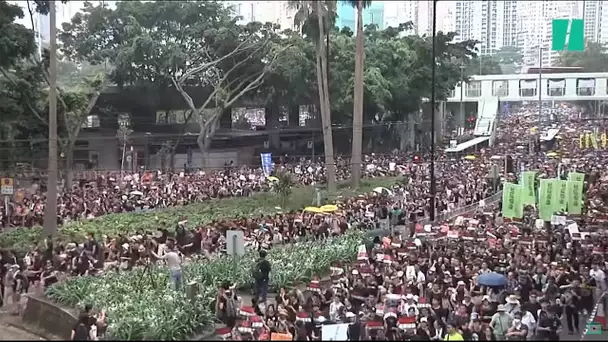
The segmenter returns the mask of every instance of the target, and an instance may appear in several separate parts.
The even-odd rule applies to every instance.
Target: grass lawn
[[[159,228],[173,229],[180,218],[185,216],[193,224],[206,223],[220,219],[254,216],[278,212],[276,208],[281,205],[280,200],[274,193],[262,193],[246,198],[232,198],[202,202],[179,207],[173,207],[150,212],[111,214],[94,219],[74,222],[69,223],[61,227],[56,235],[57,239],[64,241],[82,242],[88,232],[93,232],[99,240],[104,235],[115,237],[119,234],[131,234],[139,232],[154,231]],[[16,229],[8,232],[0,233],[0,248],[5,248],[25,251],[31,249],[32,245],[42,240],[42,227]],[[342,197],[346,198],[372,191],[373,188],[381,186],[388,187],[397,182],[401,178],[395,177],[390,178],[364,179],[359,190],[352,189],[346,184],[341,185],[335,193],[330,194],[321,188],[321,196],[324,200],[324,204],[330,204],[336,199]],[[314,187],[295,187],[283,211],[298,210],[314,204],[316,200]]]

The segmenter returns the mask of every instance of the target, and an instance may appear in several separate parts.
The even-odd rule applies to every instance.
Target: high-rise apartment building
[[[478,40],[480,43],[478,47],[481,55],[493,54],[504,46],[511,46],[517,44],[517,7],[515,1],[503,1],[491,0],[489,1],[456,1],[453,14],[454,25],[454,29],[458,34],[456,41],[473,40]]]
[[[419,1],[388,1],[384,3],[384,27],[397,27],[401,24],[412,22],[413,26],[412,30],[407,33],[414,34],[418,33],[419,20],[418,19]]]
[[[583,1],[581,5],[582,17],[584,20],[584,25],[585,39],[591,41],[606,44],[608,43],[608,1]]]
[[[409,34],[430,35],[432,31],[433,13],[433,8],[432,1],[428,0],[421,0],[419,1],[390,1],[384,2],[385,22],[385,27],[396,27],[400,24],[412,21],[413,27]],[[453,8],[451,1],[445,1],[440,4],[437,9],[436,25],[437,31],[441,31],[445,32],[454,31],[452,20]]]
[[[339,28],[347,27],[354,31],[356,30],[356,20],[357,16],[356,13],[356,9],[348,3],[340,1],[341,2],[337,2],[336,14],[337,14],[336,22],[336,26]]]
[[[517,10],[518,12],[518,39],[517,37],[518,46],[522,51],[524,59],[524,64],[530,66],[540,66],[539,60],[542,54],[542,66],[547,67],[555,64],[558,57],[558,52],[551,50],[552,38],[552,20],[559,18],[578,18],[581,11],[580,7],[577,1],[559,1],[519,1]]]
[[[336,14],[337,14],[336,25],[339,28],[347,27],[354,31],[356,30],[357,10],[347,2],[338,1],[337,5]],[[385,26],[385,17],[384,2],[372,2],[371,5],[363,10],[363,25],[365,26],[371,24],[377,25],[379,29],[383,29]]]

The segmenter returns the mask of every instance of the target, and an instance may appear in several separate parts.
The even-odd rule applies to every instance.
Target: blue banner
[[[260,154],[261,158],[262,168],[265,175],[268,176],[270,175],[273,167],[272,158],[272,154],[270,153],[262,153]]]

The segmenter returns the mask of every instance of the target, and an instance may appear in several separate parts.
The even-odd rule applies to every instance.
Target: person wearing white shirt
[[[337,321],[340,310],[344,305],[340,302],[340,298],[337,296],[335,296],[333,301],[332,302],[329,307],[329,312],[330,320],[335,321],[333,322]]]
[[[606,288],[606,278],[605,273],[601,268],[600,270],[599,265],[595,264],[594,264],[592,268],[589,273],[589,274],[596,282],[597,287],[602,290]]]
[[[533,340],[534,332],[536,328],[536,321],[533,314],[528,311],[525,311],[522,316],[521,320],[522,324],[524,324],[528,327],[528,331],[527,340]]]
[[[181,259],[174,245],[174,240],[168,239],[165,253],[161,256],[157,255],[154,251],[150,251],[152,255],[158,259],[164,260],[169,268],[171,280],[174,284],[177,291],[181,288],[183,281],[182,271],[181,264]]]

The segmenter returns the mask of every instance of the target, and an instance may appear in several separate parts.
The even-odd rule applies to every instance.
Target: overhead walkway
[[[550,128],[552,129],[548,129],[547,132],[543,133],[540,138],[541,141],[549,141],[553,140],[558,133],[559,133],[559,129],[555,128]]]
[[[477,137],[457,145],[457,146],[452,148],[448,148],[444,151],[447,153],[453,153],[462,152],[467,150],[491,139],[490,138],[489,136],[483,136],[481,137]]]

